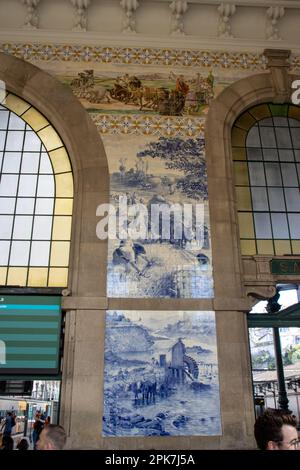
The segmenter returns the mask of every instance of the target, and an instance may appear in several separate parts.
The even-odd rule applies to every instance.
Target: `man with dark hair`
[[[38,450],[61,450],[65,447],[67,437],[64,429],[61,425],[48,424],[41,432],[39,440],[37,443]]]
[[[6,415],[6,417],[1,427],[1,430],[3,430],[3,436],[11,436],[12,430],[12,429],[15,425],[15,420],[13,416],[12,412],[8,411]]]
[[[254,427],[254,433],[258,448],[262,450],[300,450],[300,441],[298,437],[297,426],[297,422],[295,416],[288,413],[282,410],[274,409],[267,409],[263,414],[257,418]]]

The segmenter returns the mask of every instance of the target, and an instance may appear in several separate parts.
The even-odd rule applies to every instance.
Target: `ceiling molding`
[[[19,43],[26,44],[34,44],[38,43],[43,44],[63,44],[87,46],[91,45],[95,46],[136,47],[149,47],[185,49],[208,50],[221,50],[241,52],[259,52],[263,53],[266,47],[277,49],[289,49],[294,53],[300,53],[300,43],[290,43],[286,41],[277,41],[253,40],[237,38],[234,39],[214,38],[209,39],[196,36],[185,36],[184,40],[175,36],[159,37],[147,36],[140,34],[126,35],[113,33],[75,32],[35,30],[14,30],[1,30],[0,32],[0,42],[3,44],[15,44]]]

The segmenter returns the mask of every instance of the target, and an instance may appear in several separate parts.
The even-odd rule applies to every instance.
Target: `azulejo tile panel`
[[[108,246],[107,297],[150,298],[214,298],[210,226],[204,139],[184,136],[122,135],[102,135],[102,136],[108,159],[110,175],[110,195],[112,207],[111,230]]]
[[[214,311],[177,311],[173,312],[163,311],[119,311],[106,312],[104,382],[102,435],[106,437],[129,436],[133,437],[162,436],[205,436],[221,435],[220,399],[215,318]]]
[[[108,64],[125,64],[146,65],[177,66],[192,67],[197,66],[210,68],[215,67],[239,69],[262,70],[266,69],[266,60],[263,54],[258,53],[246,52],[214,51],[203,51],[188,49],[165,48],[121,47],[94,46],[59,44],[38,44],[30,43],[26,44],[18,43],[2,43],[0,49],[4,52],[31,61],[42,61],[47,62],[51,61],[74,62],[92,62]]]

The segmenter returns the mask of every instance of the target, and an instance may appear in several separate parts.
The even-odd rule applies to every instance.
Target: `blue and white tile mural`
[[[146,229],[139,238],[131,239],[126,238],[126,230],[129,224],[121,226],[125,233],[117,233],[118,238],[109,240],[108,259],[107,295],[111,297],[154,298],[160,297],[169,298],[213,298],[212,264],[207,189],[206,167],[203,138],[161,137],[134,135],[102,135],[108,159],[111,178],[110,185],[111,202],[117,208],[121,195],[126,201],[128,212],[133,214],[135,209],[142,206],[147,209]],[[170,208],[170,236],[163,231],[164,215],[156,227],[150,226],[151,210],[153,206]],[[184,214],[187,207],[192,208],[192,228],[186,223],[186,219],[177,219],[178,214]],[[202,215],[201,222],[194,231],[195,214],[200,211]],[[175,234],[174,219],[182,234],[181,238]],[[144,213],[140,209],[139,220]],[[201,237],[196,235],[201,232]]]
[[[104,408],[102,432],[104,437],[113,436],[188,436],[221,435],[221,427],[218,370],[215,319],[215,313],[211,311],[155,311],[107,311],[106,316],[104,381]]]

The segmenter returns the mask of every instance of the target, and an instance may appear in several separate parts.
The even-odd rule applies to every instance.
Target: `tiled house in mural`
[[[221,433],[218,371],[216,344],[215,319],[214,312],[172,312],[130,311],[108,311],[106,317],[104,404],[103,427],[103,436],[170,436],[217,435]]]

